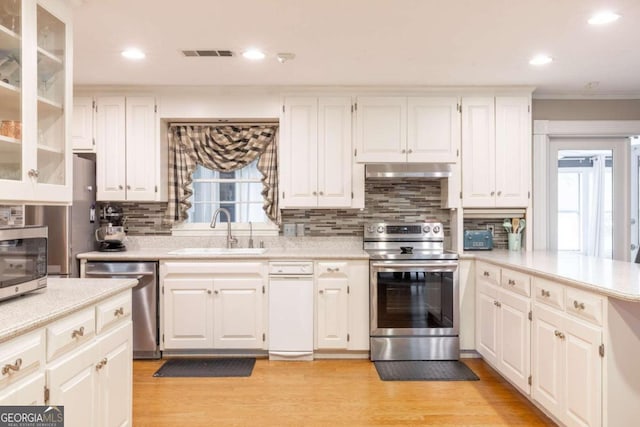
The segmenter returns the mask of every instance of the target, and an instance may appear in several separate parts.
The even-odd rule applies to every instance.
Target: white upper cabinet
[[[71,201],[72,195],[70,116],[66,108],[71,104],[72,71],[71,62],[72,39],[71,14],[66,2],[53,0],[38,2],[16,0],[5,4],[3,12],[5,17],[0,23],[0,201],[63,203]]]
[[[528,96],[501,96],[495,97],[462,98],[462,207],[528,207],[531,184],[531,135],[530,100]]]
[[[74,152],[95,152],[94,123],[94,117],[95,101],[90,97],[74,97],[73,104],[72,131],[72,147]]]
[[[351,97],[286,97],[284,104],[281,130],[280,153],[280,184],[282,188],[281,194],[280,207],[285,208],[310,207],[352,207],[352,176],[354,172],[352,165],[351,112]]]
[[[160,162],[159,145],[156,135],[156,106],[154,97],[105,96],[96,98],[96,165],[97,199],[108,201],[157,201],[161,199],[158,189],[161,185],[160,178]]]
[[[460,143],[460,121],[459,102],[457,97],[437,97],[359,97],[357,103],[356,135],[357,147],[356,159],[359,163],[448,162],[456,163]]]

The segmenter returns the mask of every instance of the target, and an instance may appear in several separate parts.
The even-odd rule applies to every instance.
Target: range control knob
[[[424,233],[429,233],[431,229],[430,226],[426,225],[423,229]]]
[[[368,225],[367,228],[367,232],[372,233],[374,232],[374,227],[372,225]]]
[[[440,226],[437,225],[433,227],[433,231],[436,235],[437,234],[439,233],[441,229]]]
[[[383,233],[384,231],[384,227],[382,226],[378,226],[377,228],[377,232],[379,233]]]

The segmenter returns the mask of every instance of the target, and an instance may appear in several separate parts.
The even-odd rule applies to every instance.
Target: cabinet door
[[[73,102],[72,133],[72,147],[74,151],[87,152],[95,152],[94,125],[94,100],[90,97],[75,97]]]
[[[578,320],[567,318],[565,322],[565,349],[564,362],[565,368],[563,380],[565,384],[565,394],[564,417],[560,419],[570,426],[600,426],[602,422],[602,359],[599,354],[599,347],[602,342],[602,332],[600,328],[592,326]]]
[[[132,408],[132,323],[128,321],[98,339],[99,353],[98,365],[99,403],[98,419],[103,427],[122,427],[131,426]]]
[[[316,207],[318,202],[317,190],[318,140],[318,101],[316,97],[291,97],[285,99],[282,121],[281,138],[279,151],[280,155],[280,182],[282,187],[281,194],[280,207],[284,208],[293,207]]]
[[[498,288],[481,279],[478,279],[478,288],[476,312],[476,335],[477,351],[482,355],[484,359],[495,367],[498,365],[499,339],[498,331],[499,325]]]
[[[351,111],[351,98],[347,97],[326,98],[322,96],[318,102],[318,136],[317,173],[318,207],[351,207],[352,176]]]
[[[213,285],[212,279],[190,279],[164,279],[163,284],[163,305],[164,309],[163,322],[163,337],[164,349],[210,349],[213,345],[213,303],[212,299]]]
[[[263,306],[265,299],[266,288],[261,278],[216,278],[214,280],[214,346],[218,349],[260,349],[264,347],[266,338],[263,316]]]
[[[157,151],[160,143],[156,140],[155,101],[154,97],[126,97],[126,199],[130,201],[155,201],[157,193]]]
[[[357,154],[356,158],[358,162],[379,162],[383,163],[396,162],[406,162],[407,158],[406,150],[407,128],[407,99],[403,97],[360,97],[357,101],[356,132]]]
[[[65,426],[96,426],[100,422],[97,418],[98,398],[98,389],[97,364],[99,360],[98,346],[96,342],[92,342],[79,350],[47,367],[47,380],[50,391],[48,405],[65,406]]]
[[[348,321],[348,292],[349,280],[346,269],[346,263],[317,263],[317,269],[316,284],[318,293],[317,304],[317,349],[347,349]]]
[[[484,98],[462,98],[462,188],[463,194],[462,201],[463,207],[495,207],[495,125],[494,100],[491,96]]]
[[[529,192],[531,188],[531,119],[529,111],[529,97],[496,97],[495,104],[496,147],[495,152],[496,161],[495,166],[495,184],[496,196],[495,203],[497,207],[526,207],[529,203]]]
[[[97,200],[114,201],[126,201],[126,146],[125,115],[125,97],[98,97],[96,101],[96,170]],[[145,160],[138,163],[142,164],[149,159],[143,158]]]
[[[28,377],[17,385],[9,388],[0,393],[0,406],[13,405],[44,405],[44,397],[45,377],[43,373],[38,373]]]
[[[368,261],[349,261],[348,266],[349,283],[348,294],[348,318],[349,340],[347,344],[348,350],[361,350],[368,351],[370,344],[369,293],[369,265]]]
[[[529,298],[519,296],[507,291],[500,291],[500,298],[500,327],[498,339],[501,343],[498,366],[501,373],[526,394],[530,395],[530,386],[528,382],[531,368],[530,359],[530,342],[531,326],[529,318],[529,314],[531,303]]]
[[[458,97],[408,97],[407,162],[447,162],[456,163],[458,152],[460,146],[460,114],[458,110]]]
[[[532,355],[532,397],[553,415],[559,419],[563,417],[563,409],[564,381],[563,374],[565,369],[564,364],[564,344],[559,335],[563,326],[563,318],[561,313],[534,303],[533,324]]]

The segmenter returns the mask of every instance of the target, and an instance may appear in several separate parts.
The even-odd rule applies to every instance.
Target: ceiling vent
[[[181,50],[182,54],[186,57],[230,57],[235,56],[233,52],[229,50]]]

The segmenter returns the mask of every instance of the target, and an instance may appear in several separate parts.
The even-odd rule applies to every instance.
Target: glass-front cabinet
[[[70,17],[70,10],[64,0],[0,0],[0,204],[11,201],[26,202],[69,203],[71,199],[70,109],[72,100],[71,81],[71,51],[72,47]]]

